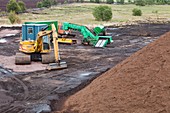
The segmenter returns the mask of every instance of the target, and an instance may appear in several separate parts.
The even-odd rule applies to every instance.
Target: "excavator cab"
[[[43,50],[50,50],[50,41],[48,36],[43,36]],[[50,35],[50,37],[51,37],[51,36]]]

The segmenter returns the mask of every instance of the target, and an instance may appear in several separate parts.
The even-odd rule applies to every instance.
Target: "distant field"
[[[26,13],[22,14],[19,15],[22,21],[23,22],[28,21],[53,20],[57,20],[61,22],[65,22],[65,21],[74,23],[87,25],[100,24],[106,24],[110,23],[135,21],[140,20],[140,21],[149,20],[149,21],[156,20],[169,20],[170,22],[170,5],[162,5],[146,6],[142,7],[133,5],[107,5],[111,7],[112,7],[113,17],[111,21],[107,22],[95,21],[94,16],[93,18],[92,12],[93,8],[99,5],[105,5],[107,4],[102,4],[82,3],[74,3],[76,4],[62,5],[58,6],[43,10],[44,11],[41,11],[35,12],[39,14]],[[138,8],[142,10],[143,14],[143,15],[138,17],[134,16],[132,16],[132,12],[133,8]],[[8,17],[0,17],[0,24],[10,24],[7,18]]]

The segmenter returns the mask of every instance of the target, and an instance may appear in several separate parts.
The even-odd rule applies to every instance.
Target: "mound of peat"
[[[157,113],[170,113],[170,32],[169,32],[159,38],[159,39],[145,47],[128,58],[105,73],[96,79],[89,85],[85,88],[73,95],[68,98],[65,103],[62,110],[57,112],[58,113],[62,112],[63,113],[152,113],[150,112]]]

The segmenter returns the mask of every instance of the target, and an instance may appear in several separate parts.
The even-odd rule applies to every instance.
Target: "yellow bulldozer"
[[[46,24],[28,24],[30,25],[25,24],[23,25],[22,26],[22,35],[21,40],[19,44],[19,51],[20,52],[16,53],[15,62],[16,65],[21,65],[30,64],[32,60],[33,61],[40,61],[44,64],[49,64],[47,67],[48,70],[60,69],[67,68],[67,66],[66,62],[61,62],[60,55],[59,55],[58,36],[55,25],[53,24],[47,26]],[[49,27],[53,28],[51,29],[53,30],[45,30]]]

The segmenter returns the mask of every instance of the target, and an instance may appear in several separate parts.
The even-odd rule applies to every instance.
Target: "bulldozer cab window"
[[[33,33],[33,29],[32,28],[28,28],[28,33],[31,34]]]

